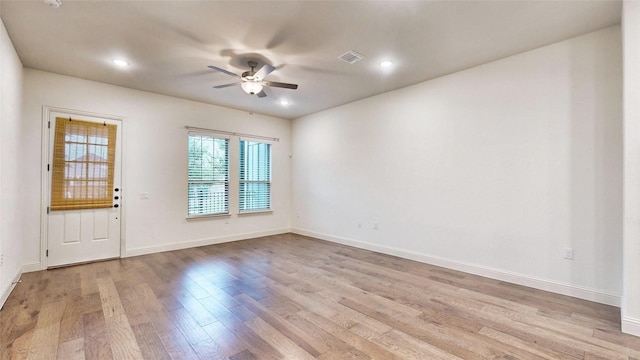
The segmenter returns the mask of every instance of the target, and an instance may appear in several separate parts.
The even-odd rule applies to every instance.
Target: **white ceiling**
[[[25,67],[203,102],[291,119],[440,76],[620,23],[621,1],[238,1],[64,1],[59,8],[51,8],[42,1],[0,0],[0,14],[19,56]],[[248,59],[270,64],[277,68],[266,80],[299,83],[299,90],[266,88],[267,98],[246,95],[239,86],[215,90],[212,86],[234,81],[230,76],[207,69],[210,64],[237,73],[247,70]],[[352,65],[337,59],[340,54],[353,49],[367,58]],[[111,61],[117,57],[125,58],[131,65],[125,71],[114,67]],[[385,59],[394,61],[392,68],[382,69],[378,64]],[[284,107],[279,103],[286,98],[290,104]]]

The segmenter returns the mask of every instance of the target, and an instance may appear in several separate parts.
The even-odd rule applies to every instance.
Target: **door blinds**
[[[112,206],[112,196],[114,172],[116,135],[117,126],[104,123],[98,123],[67,118],[56,118],[54,141],[52,176],[51,210],[66,210],[77,209],[106,208]]]

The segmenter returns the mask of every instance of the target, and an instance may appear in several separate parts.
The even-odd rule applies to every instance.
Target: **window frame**
[[[272,204],[272,196],[273,182],[272,178],[273,172],[273,151],[271,142],[257,139],[245,138],[240,137],[238,143],[238,157],[237,161],[238,167],[238,177],[236,182],[238,186],[238,214],[241,215],[245,214],[266,213],[273,211]],[[268,158],[267,168],[268,180],[249,180],[243,179],[243,168],[247,168],[241,163],[245,160],[242,156],[243,152],[243,142],[266,145],[268,152],[267,154]],[[264,208],[259,208],[243,209],[242,192],[243,184],[267,184],[268,206]]]
[[[189,130],[187,136],[187,204],[186,219],[193,219],[226,216],[230,216],[230,177],[230,148],[231,142],[229,136],[218,134],[214,132],[197,131]],[[226,145],[225,150],[226,172],[225,170],[226,180],[217,180],[213,178],[209,180],[201,180],[191,179],[191,166],[192,158],[190,149],[192,136],[196,136],[210,138],[215,142],[215,140],[224,140]],[[191,204],[192,198],[191,194],[192,184],[224,185],[224,199],[225,211],[216,212],[200,213],[191,213]],[[213,172],[213,167],[211,171]]]

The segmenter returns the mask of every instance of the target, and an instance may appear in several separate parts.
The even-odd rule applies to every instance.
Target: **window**
[[[54,141],[52,176],[51,210],[67,210],[76,209],[107,208],[112,206],[112,198],[113,178],[115,162],[115,147],[117,126],[104,123],[97,123],[67,118],[56,118]]]
[[[229,139],[205,134],[189,133],[188,142],[189,147],[188,160],[188,217],[222,214],[229,214],[228,200],[229,180]]]
[[[244,140],[240,140],[239,163],[239,212],[270,210],[271,206],[271,145],[266,143],[254,142]]]

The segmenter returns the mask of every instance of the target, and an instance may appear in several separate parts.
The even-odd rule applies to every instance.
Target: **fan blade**
[[[238,77],[238,75],[236,74],[221,68],[214,66],[208,66],[208,68],[209,68],[216,71],[224,73],[231,76]]]
[[[267,96],[267,95],[264,91],[263,89],[262,91],[256,94],[258,97],[262,98]]]
[[[233,82],[235,83],[230,83],[221,85],[213,86],[213,88],[217,89],[229,87],[236,85],[240,84],[238,83],[240,82]]]
[[[259,79],[263,79],[268,75],[276,69],[270,65],[266,64],[261,68],[261,69],[256,72],[254,76],[260,77],[259,78]]]
[[[285,88],[290,89],[297,89],[299,85],[295,84],[286,83],[267,81],[263,81],[263,85],[273,87]]]

